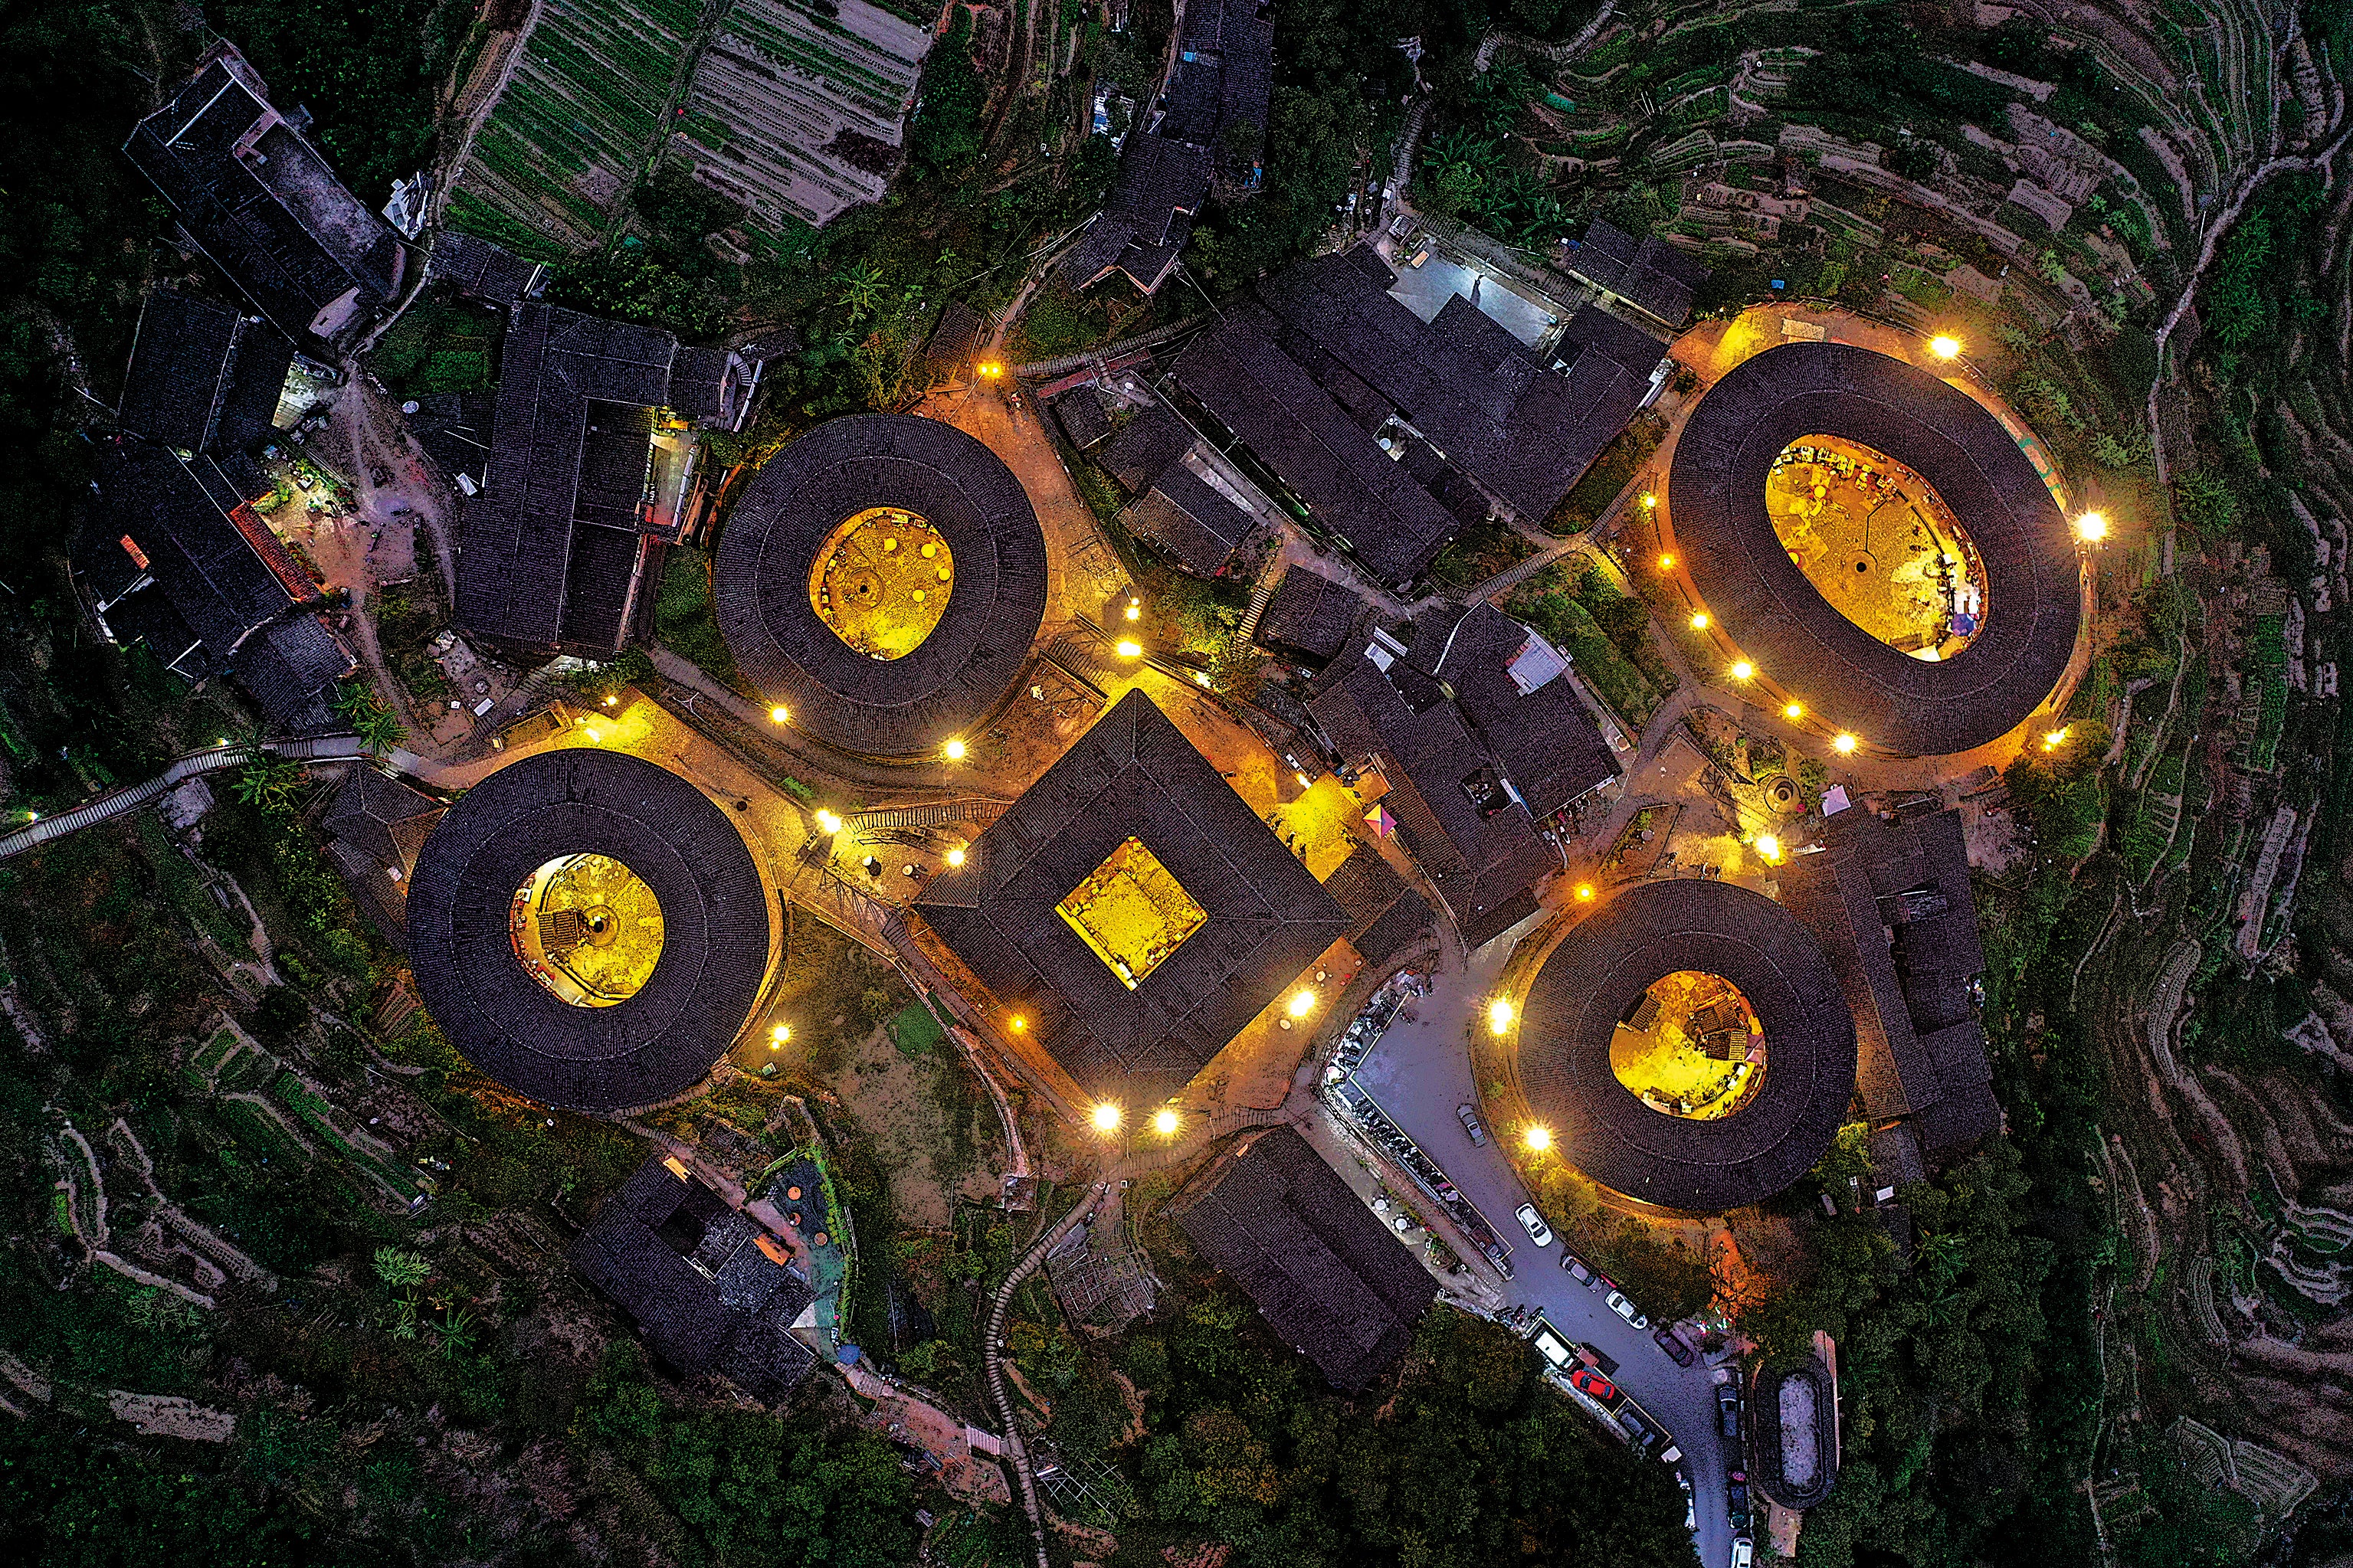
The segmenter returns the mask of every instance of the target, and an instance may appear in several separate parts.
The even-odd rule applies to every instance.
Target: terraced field
[[[749,207],[755,226],[772,234],[801,224],[821,226],[849,205],[881,198],[892,171],[930,41],[928,31],[859,0],[842,0],[830,16],[800,0],[735,0],[701,59],[672,150],[690,163],[697,179]]]
[[[510,81],[480,132],[450,199],[448,216],[453,226],[538,258],[554,259],[600,243],[659,142],[662,121],[704,25],[704,0],[547,0]]]
[[[894,169],[931,38],[927,29],[860,0],[549,0],[459,173],[446,214],[451,225],[540,259],[559,259],[609,239],[632,188],[669,145],[703,183],[750,208],[754,240],[803,225],[821,225],[849,206],[881,198]]]

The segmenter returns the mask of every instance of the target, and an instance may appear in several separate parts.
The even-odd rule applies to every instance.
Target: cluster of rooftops
[[[1606,902],[1548,959],[1531,998],[1519,1072],[1600,1180],[1676,1206],[1714,1207],[1762,1196],[1812,1162],[1859,1089],[1883,1164],[1905,1173],[2000,1125],[1968,986],[1982,965],[1957,818],[1846,813],[1781,878],[1781,904],[1714,884],[1672,884]],[[1134,495],[1126,521],[1194,572],[1221,571],[1273,500],[1384,585],[1410,584],[1466,525],[1548,516],[1671,368],[1658,341],[1596,306],[1580,307],[1534,349],[1460,295],[1426,321],[1398,300],[1378,253],[1360,246],[1258,282],[1177,353],[1149,411],[1116,428],[1091,387],[1064,394],[1057,421]],[[290,367],[329,377],[416,282],[420,258],[348,194],[233,47],[222,44],[126,149],[255,313],[158,289],[144,309],[94,516],[76,539],[74,566],[102,628],[191,678],[231,674],[283,732],[321,730],[353,658],[322,616],[318,586],[257,514],[253,447],[277,432]],[[1321,882],[1139,689],[1114,704],[913,901],[912,923],[978,1005],[1040,1051],[1076,1095],[1152,1105],[1173,1096],[1336,943],[1381,963],[1430,923],[1432,905],[1367,844]],[[505,769],[455,810],[361,770],[329,814],[340,860],[418,892],[372,912],[408,935],[428,1007],[477,1062],[542,1100],[598,1110],[652,1103],[691,1085],[741,1031],[770,974],[768,895],[737,826],[683,782],[634,759],[573,752]],[[807,436],[761,476],[721,562],[721,620],[747,675],[843,750],[905,755],[996,710],[1019,679],[1046,606],[1045,542],[1018,480],[970,437],[907,416],[867,416]],[[451,410],[436,430],[468,443],[455,613],[466,630],[512,647],[609,654],[646,631],[661,557],[711,504],[694,433],[744,426],[763,359],[540,303],[541,268],[453,234],[434,247],[430,277],[504,310],[509,322],[494,411]],[[1309,673],[1303,696],[1268,718],[1357,791],[1472,946],[1525,920],[1561,854],[1552,826],[1619,770],[1557,648],[1484,602],[1396,623],[1335,577],[1293,564],[1254,621],[1259,646]],[[1433,1289],[1298,1135],[1280,1129],[1229,1148],[1173,1205],[1187,1231],[1345,1388],[1390,1363]],[[709,1190],[657,1163],[639,1173],[575,1249],[582,1267],[636,1311],[667,1359],[779,1394],[807,1368],[787,1326],[807,1288]],[[1063,267],[1079,285],[1120,269],[1147,289],[1166,277],[1213,181],[1252,184],[1266,115],[1271,27],[1255,0],[1192,7],[1173,77],[1130,139],[1118,193]],[[1609,1006],[1585,1028],[1596,973],[1648,984],[1666,960],[1728,973],[1771,1018],[1774,1066],[1757,1104],[1663,1149],[1628,1139],[1607,1069]],[[2019,645],[2038,680],[2057,642],[2063,584],[2016,450],[1918,388],[1878,408],[1889,373],[1846,354],[1810,368],[1776,355],[1725,407],[1825,426],[1865,410],[1877,447],[1945,451],[1946,482],[2024,519],[1990,550],[2031,586]],[[534,855],[614,852],[688,920],[639,996],[594,1014],[556,1003],[501,968],[508,903]],[[953,547],[957,583],[930,651],[891,662],[848,656],[801,625],[812,539],[865,505],[904,506]],[[1113,965],[1063,906],[1134,847],[1183,893],[1192,919],[1138,967]],[[1694,281],[1689,262],[1596,224],[1566,267],[1647,316],[1679,323]],[[1736,548],[1706,536],[1725,473],[1745,485],[1750,446],[1723,419],[1700,423],[1674,492],[1701,574],[1729,571]]]

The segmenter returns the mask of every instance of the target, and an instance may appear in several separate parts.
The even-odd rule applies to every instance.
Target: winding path
[[[160,775],[137,784],[122,787],[53,817],[37,819],[0,839],[0,859],[14,856],[90,826],[142,808],[166,795],[187,780],[243,766],[256,759],[256,750],[240,743],[193,752],[174,761]],[[353,762],[367,754],[356,735],[344,734],[290,741],[260,742],[259,752],[286,760],[324,762]]]

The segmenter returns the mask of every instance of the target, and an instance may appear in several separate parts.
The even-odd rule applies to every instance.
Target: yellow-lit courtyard
[[[1967,647],[1985,624],[1985,576],[1976,552],[1961,525],[1929,485],[1903,465],[1862,445],[1837,437],[1811,435],[1791,444],[1776,458],[1767,481],[1767,509],[1777,537],[1816,589],[1848,619],[1889,647],[1928,659],[1950,657]]]
[[[511,937],[518,961],[550,992],[575,1006],[606,1006],[626,1000],[642,987],[658,963],[663,947],[663,919],[657,895],[623,863],[604,855],[589,853],[559,858],[538,868],[515,895],[511,914]]]
[[[815,614],[848,646],[876,659],[894,660],[914,651],[939,624],[953,589],[954,561],[947,542],[925,519],[902,509],[884,507],[861,510],[836,527],[818,548],[811,567],[809,595]]]
[[[1697,1120],[1711,1120],[1731,1115],[1748,1102],[1762,1081],[1766,1067],[1766,1043],[1755,1011],[1737,987],[1720,976],[1694,971],[1677,971],[1653,983],[1631,1014],[1618,1026],[1611,1041],[1610,1064],[1618,1081],[1655,1110]]]
[[[1132,991],[1169,956],[1207,921],[1206,913],[1159,860],[1136,838],[1130,836],[1055,907],[1058,914]]]

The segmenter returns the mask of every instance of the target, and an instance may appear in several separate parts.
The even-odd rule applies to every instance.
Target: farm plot
[[[893,170],[930,41],[929,31],[859,0],[818,7],[818,0],[737,0],[725,15],[700,62],[671,151],[689,163],[696,179],[749,209],[748,227],[774,236],[803,224],[820,227],[848,206],[881,198]]]
[[[652,153],[704,9],[702,0],[546,0],[512,78],[479,132],[451,196],[448,216],[454,226],[545,260],[598,244]]]

